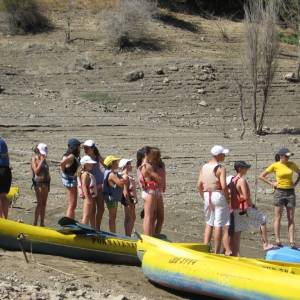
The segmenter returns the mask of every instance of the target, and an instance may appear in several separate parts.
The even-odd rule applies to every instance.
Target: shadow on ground
[[[191,22],[180,19],[175,16],[168,14],[161,14],[158,19],[160,21],[168,25],[188,31],[195,33],[199,32],[199,27]]]

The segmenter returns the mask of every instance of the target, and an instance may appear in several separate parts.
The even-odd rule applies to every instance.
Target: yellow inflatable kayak
[[[38,253],[62,256],[78,259],[121,264],[136,265],[140,265],[140,261],[137,255],[137,239],[102,231],[96,231],[89,227],[79,223],[71,219],[74,224],[64,227],[60,230],[43,227],[34,226],[0,218],[0,247],[9,250],[20,250],[31,251]],[[175,243],[174,245],[187,247],[186,248],[209,252],[209,246],[196,243]],[[25,238],[20,240],[20,236]]]
[[[19,196],[20,192],[19,187],[15,186],[12,186],[10,189],[9,194],[8,192],[7,197],[10,203],[14,202],[15,201],[16,201]]]
[[[270,263],[262,260],[228,257],[192,250],[150,237],[142,236],[142,240],[138,241],[137,246],[139,255],[142,259],[142,268],[145,275],[148,279],[158,284],[171,288],[192,293],[226,299],[253,299],[257,300],[274,299],[300,299],[300,264]]]
[[[19,250],[32,251],[36,253],[48,254],[68,257],[77,259],[123,264],[138,265],[139,263],[136,252],[136,240],[122,236],[103,232],[96,232],[92,230],[88,232],[68,228],[64,230],[57,230],[44,227],[39,227],[0,218],[0,247],[9,250]],[[19,237],[24,237],[20,241]]]

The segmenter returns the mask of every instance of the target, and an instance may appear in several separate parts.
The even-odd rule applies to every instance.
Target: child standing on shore
[[[124,180],[124,186],[122,198],[121,202],[124,207],[125,218],[124,221],[125,234],[128,236],[131,236],[136,218],[135,204],[137,203],[136,184],[135,179],[130,174],[132,171],[132,163],[131,165],[132,160],[128,159],[121,159],[119,163],[119,167],[121,170],[122,177]]]
[[[230,176],[227,181],[230,192],[230,196],[231,200],[230,205],[233,212],[233,224],[231,224],[233,230],[230,237],[230,243],[232,251],[233,256],[240,256],[240,240],[242,231],[246,231],[252,227],[256,229],[259,228],[260,230],[263,248],[266,251],[272,249],[273,245],[269,244],[268,241],[266,218],[252,203],[249,185],[245,177],[247,173],[251,166],[244,161],[236,161],[234,164],[234,168],[236,172],[236,176]]]
[[[32,158],[31,167],[33,175],[32,179],[33,185],[35,192],[37,201],[37,205],[35,211],[34,222],[32,223],[36,226],[40,217],[40,226],[45,226],[44,222],[47,202],[48,194],[50,190],[50,182],[51,178],[50,177],[49,166],[46,158],[48,154],[48,149],[47,144],[41,143],[36,146],[34,150],[35,154]]]

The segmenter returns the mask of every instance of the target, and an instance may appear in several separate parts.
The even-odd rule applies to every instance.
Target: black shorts
[[[12,181],[12,176],[11,169],[8,167],[0,167],[0,193],[8,193],[10,189]]]
[[[125,207],[129,206],[128,205],[127,201],[124,195],[122,195],[121,202],[121,204]],[[129,201],[133,204],[134,204],[134,201],[131,197]]]

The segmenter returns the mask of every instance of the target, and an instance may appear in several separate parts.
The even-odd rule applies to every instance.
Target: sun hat
[[[119,161],[121,159],[113,155],[110,155],[108,156],[104,159],[104,165],[108,167],[112,165],[111,164],[115,161]]]
[[[229,149],[225,149],[224,147],[219,145],[216,145],[211,148],[211,153],[213,156],[217,156],[221,154],[224,154],[225,155],[229,153]]]
[[[37,148],[39,151],[41,155],[47,156],[48,154],[48,149],[47,145],[43,143],[39,143],[37,147]]]
[[[119,162],[119,167],[120,169],[124,169],[128,163],[134,161],[131,159],[121,159]]]
[[[251,165],[247,163],[244,161],[236,161],[234,164],[234,169],[238,172],[239,169],[242,168],[247,169],[251,168]]]
[[[68,140],[68,146],[72,149],[74,149],[81,145],[81,143],[78,139],[74,138],[72,138]]]
[[[92,140],[86,140],[83,144],[83,146],[90,147],[94,147],[95,146],[95,142]]]
[[[285,156],[289,157],[294,155],[294,153],[293,153],[287,148],[282,148],[276,153],[280,156]]]
[[[87,164],[96,164],[97,162],[90,157],[91,156],[86,155],[82,157],[80,161],[81,166],[82,165]]]

